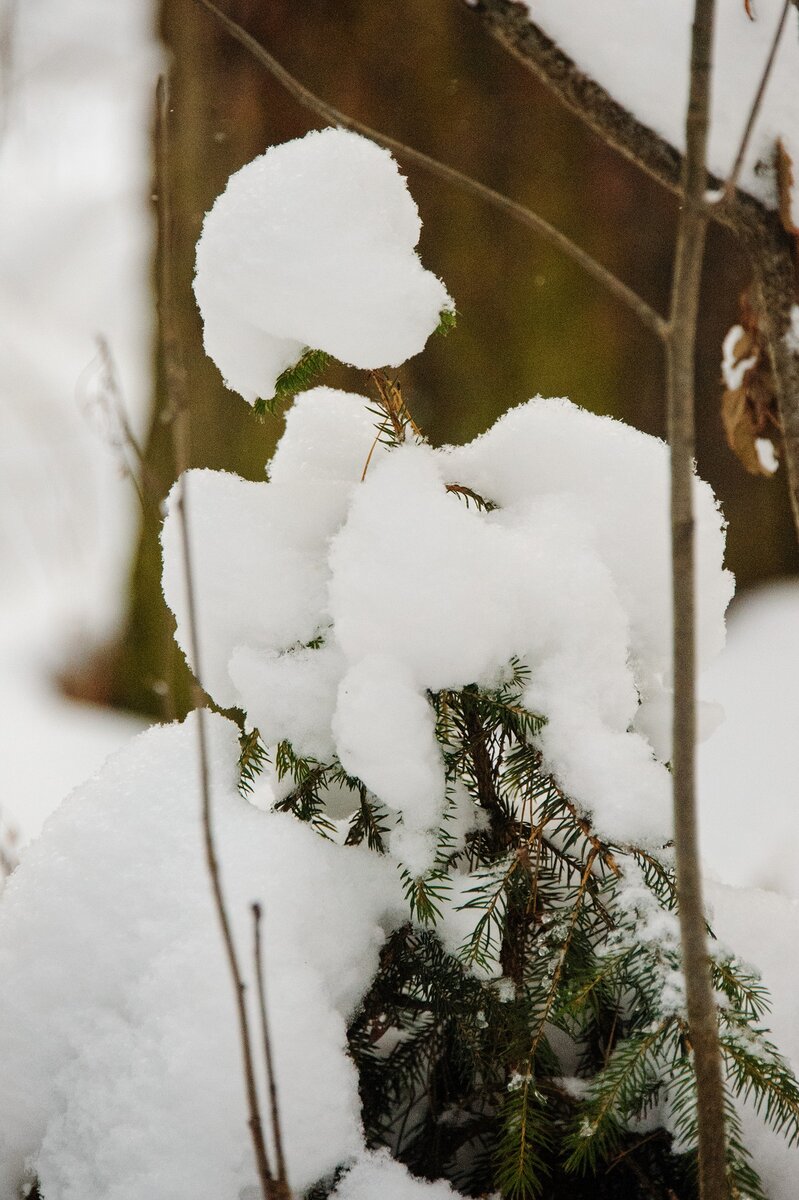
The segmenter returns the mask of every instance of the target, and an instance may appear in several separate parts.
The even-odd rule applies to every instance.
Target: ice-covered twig
[[[253,37],[209,0],[195,0],[204,8],[304,107],[329,124],[351,130],[370,139],[431,174],[466,191],[488,203],[528,228],[565,254],[630,310],[644,326],[662,340],[667,322],[647,302],[563,233],[532,210],[462,172],[343,113],[314,94],[293,76]]]
[[[158,82],[156,139],[158,184],[159,280],[159,331],[165,363],[179,490],[177,510],[187,605],[187,619],[194,671],[192,690],[196,710],[203,838],[209,877],[235,995],[251,1135],[259,1179],[265,1200],[282,1200],[274,1188],[274,1180],[265,1145],[256,1080],[251,1036],[245,998],[246,988],[240,966],[223,890],[221,872],[214,839],[204,694],[200,684],[202,674],[199,647],[197,608],[189,530],[190,524],[185,472],[188,410],[182,390],[185,377],[181,360],[181,349],[175,330],[172,309],[171,269],[171,218],[167,168],[169,157],[168,125],[169,93],[167,80],[162,76]]]
[[[729,1194],[726,1169],[725,1108],[716,1009],[711,978],[698,843],[695,786],[696,729],[696,642],[693,471],[695,436],[695,348],[701,277],[708,220],[706,156],[708,140],[715,0],[696,0],[692,33],[689,93],[683,173],[683,202],[679,217],[671,298],[666,380],[671,461],[671,496],[674,702],[673,709],[673,792],[675,857],[682,952],[688,1017],[696,1078],[700,1200],[726,1200]]]

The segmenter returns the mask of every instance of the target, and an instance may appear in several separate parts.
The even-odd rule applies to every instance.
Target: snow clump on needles
[[[418,211],[392,156],[373,142],[343,129],[326,129],[272,148],[236,172],[206,217],[197,249],[195,292],[204,323],[204,346],[230,387],[249,401],[274,397],[278,376],[298,361],[308,347],[360,368],[397,366],[419,352],[452,303],[442,282],[423,268],[415,250],[422,227]]]
[[[671,636],[667,507],[668,462],[665,444],[616,421],[592,415],[563,400],[534,400],[507,413],[492,429],[467,446],[436,449],[423,442],[373,449],[375,429],[366,398],[321,387],[297,397],[265,483],[251,483],[217,471],[189,473],[196,577],[201,604],[202,685],[222,707],[240,707],[268,744],[289,741],[297,753],[326,763],[336,759],[396,815],[391,850],[416,875],[431,866],[445,801],[445,773],[428,691],[499,686],[515,657],[531,671],[523,704],[547,719],[539,739],[548,769],[608,839],[655,844],[670,837],[669,737]],[[696,480],[700,661],[707,662],[721,650],[732,578],[722,567],[724,525],[709,486]],[[165,596],[177,619],[177,639],[189,658],[189,628],[175,505],[170,502],[163,533]],[[446,489],[452,485],[469,488],[494,505],[488,512]]]
[[[262,777],[259,810],[239,793],[239,729],[223,716],[207,714],[215,835],[237,942],[250,942],[249,905],[259,900],[265,912],[269,1007],[291,1188],[300,1192],[346,1163],[356,1166],[339,1184],[339,1199],[449,1197],[449,1185],[411,1179],[404,1167],[367,1152],[346,1028],[374,978],[384,938],[410,919],[400,880],[432,866],[447,804],[452,845],[481,819],[470,794],[449,795],[431,692],[502,685],[513,663],[523,668],[522,704],[545,719],[538,742],[547,769],[599,831],[619,842],[662,844],[670,835],[668,756],[671,640],[666,447],[660,441],[560,400],[535,400],[514,408],[469,446],[434,448],[416,435],[389,447],[378,438],[366,398],[320,386],[296,399],[264,483],[221,472],[191,471],[187,480],[204,687],[221,708],[239,707],[268,744],[273,769]],[[247,1129],[232,991],[203,861],[195,716],[185,723],[148,731],[65,802],[9,883],[0,912],[0,1198],[13,1200],[35,1175],[44,1199],[119,1200],[237,1200],[253,1193],[256,1175]],[[209,351],[230,383],[249,399],[271,396],[278,375],[309,346],[364,367],[396,364],[420,350],[452,301],[415,256],[419,215],[390,156],[360,138],[333,129],[272,150],[236,175],[207,219],[198,253],[197,289]],[[705,662],[720,650],[732,580],[722,566],[725,527],[708,485],[696,480],[699,651]],[[276,771],[279,744],[360,781],[323,793],[326,837],[274,807],[293,785]],[[176,504],[170,501],[163,531],[164,589],[185,652],[190,639]],[[388,854],[344,844],[355,804],[370,792],[385,807]],[[248,1003],[254,995],[251,963],[245,967]]]

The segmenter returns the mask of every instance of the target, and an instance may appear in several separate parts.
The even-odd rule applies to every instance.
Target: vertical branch
[[[727,1200],[723,1087],[715,1005],[710,974],[698,847],[695,787],[695,593],[693,496],[695,348],[700,288],[708,214],[705,198],[714,0],[695,0],[682,204],[678,227],[666,357],[669,436],[671,451],[671,509],[674,637],[673,788],[677,885],[688,1019],[697,1085],[700,1200]]]
[[[260,904],[254,903],[252,907],[253,918],[254,952],[262,1036],[270,1101],[271,1120],[276,1161],[277,1175],[275,1194],[276,1200],[290,1200],[290,1194],[282,1138],[282,1128],[280,1118],[270,1032],[267,1013],[262,948],[261,930],[262,910]]]
[[[164,357],[176,467],[179,479],[178,516],[186,591],[189,634],[194,670],[192,689],[197,721],[199,769],[202,804],[202,825],[206,861],[229,969],[234,988],[249,1116],[248,1121],[262,1193],[267,1200],[274,1200],[274,1182],[266,1151],[258,1098],[251,1039],[245,997],[245,988],[224,896],[213,831],[211,796],[204,695],[199,682],[202,676],[199,648],[198,626],[189,529],[190,525],[185,472],[187,464],[188,416],[184,392],[185,375],[172,312],[171,271],[172,224],[167,169],[169,155],[168,136],[169,93],[166,78],[159,78],[157,97],[157,176],[160,279],[159,284],[159,330]]]

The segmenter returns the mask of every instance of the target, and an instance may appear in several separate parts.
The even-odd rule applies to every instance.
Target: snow
[[[413,1178],[405,1167],[395,1161],[385,1152],[365,1155],[345,1177],[334,1192],[331,1200],[383,1200],[455,1200],[458,1195],[445,1181],[430,1182]]]
[[[444,776],[427,691],[499,683],[515,655],[532,671],[523,701],[548,719],[539,741],[551,771],[602,831],[622,841],[663,842],[670,830],[670,789],[667,771],[671,649],[666,447],[655,439],[562,401],[536,399],[507,413],[489,432],[463,448],[408,443],[390,452],[380,446],[363,472],[375,435],[366,399],[322,388],[299,396],[264,484],[197,470],[188,475],[204,685],[219,705],[243,708],[269,744],[287,738],[302,752],[329,759],[332,750],[402,821],[391,837],[391,849],[415,874],[432,863],[443,806]],[[697,479],[699,661],[710,661],[724,642],[724,616],[733,581],[722,565],[724,530],[711,490]],[[172,504],[164,526],[165,595],[176,616],[179,643],[188,646],[186,607],[176,520]],[[500,507],[486,513],[445,490],[452,481],[472,488]]]
[[[737,344],[741,338],[745,336],[745,331],[741,325],[736,324],[731,327],[724,339],[722,346],[722,377],[727,390],[734,391],[741,387],[745,374],[757,361],[757,353],[738,360],[735,353]]]
[[[142,722],[133,716],[73,700],[61,694],[53,677],[57,664],[52,655],[52,631],[37,629],[30,613],[14,608],[4,610],[0,633],[0,707],[4,716],[0,724],[0,762],[2,766],[3,788],[0,815],[17,836],[19,849],[38,835],[46,818],[54,811],[68,792],[96,772],[110,753],[117,750],[142,728]]]
[[[13,1200],[27,1166],[38,1173],[48,1197],[80,1195],[83,1200],[138,1200],[146,1192],[170,1200],[218,1200],[254,1183],[232,992],[204,863],[199,810],[195,717],[181,726],[157,727],[140,736],[62,805],[7,886],[0,912],[0,1048],[0,1198]],[[345,1051],[345,1024],[375,973],[385,930],[403,918],[394,864],[365,850],[334,846],[288,815],[258,812],[237,793],[238,730],[222,717],[208,715],[215,835],[245,978],[251,981],[249,904],[258,899],[265,912],[265,960],[272,1036],[291,1181],[298,1191],[363,1150],[356,1073]]]
[[[769,438],[758,438],[755,442],[755,447],[760,465],[764,472],[768,474],[774,474],[777,470],[779,465],[779,461],[776,455],[773,444]]]
[[[340,682],[333,730],[340,761],[349,774],[359,777],[384,804],[402,814],[405,827],[415,833],[428,832],[431,836],[409,842],[415,851],[410,861],[405,854],[404,861],[414,874],[423,874],[435,855],[435,834],[442,820],[445,791],[443,758],[435,736],[435,723],[433,709],[417,688],[407,664],[389,655],[374,654],[359,659]],[[392,835],[392,849],[396,849],[396,835]],[[400,835],[400,846],[408,843]]]
[[[799,979],[794,949],[799,938],[799,909],[796,902],[774,893],[751,888],[733,888],[717,885],[709,887],[707,898],[711,907],[713,928],[723,943],[732,948],[741,960],[756,964],[771,995],[772,1006],[763,1023],[770,1029],[770,1038],[788,1060],[794,1072],[799,1073]],[[765,1194],[772,1200],[792,1200],[796,1193],[797,1148],[788,1144],[784,1137],[768,1129],[748,1104],[742,1111],[743,1141],[752,1153],[754,1163],[763,1182]]]
[[[633,0],[523,0],[531,18],[572,60],[642,122],[678,149],[684,149],[693,0],[671,0],[667,3]],[[730,175],[783,7],[783,0],[757,0],[755,21],[748,19],[743,0],[720,0],[717,6],[708,164],[711,171],[722,179]],[[778,205],[775,158],[778,137],[795,164],[799,164],[799,12],[791,7],[761,111],[756,123],[740,180],[741,186],[772,209]],[[794,169],[793,224],[799,224],[799,170]]]
[[[151,315],[149,265],[153,236],[149,207],[151,189],[149,143],[152,98],[159,62],[154,36],[154,3],[95,0],[25,0],[8,13],[12,29],[6,120],[0,145],[0,329],[0,428],[3,443],[0,604],[43,591],[53,599],[52,620],[64,636],[104,637],[115,629],[137,515],[134,489],[120,479],[118,462],[85,413],[87,381],[97,370],[96,335],[105,335],[114,356],[133,428],[143,431],[150,400]]]
[[[373,142],[342,129],[326,129],[272,148],[231,176],[225,190],[206,217],[198,245],[195,291],[204,323],[205,347],[229,386],[249,401],[274,396],[277,377],[310,346],[360,368],[397,366],[423,349],[443,310],[453,307],[442,282],[423,268],[415,252],[421,228],[418,211],[391,155]]]
[[[97,417],[97,335],[104,334],[114,357],[130,423],[140,435],[146,422],[150,396],[151,347],[150,256],[153,238],[150,214],[150,126],[152,99],[159,62],[151,0],[11,0],[2,7],[3,32],[11,32],[8,61],[2,63],[2,126],[0,133],[0,459],[0,759],[2,763],[2,814],[24,841],[38,832],[45,817],[71,788],[89,775],[140,726],[136,721],[61,697],[53,680],[58,671],[118,630],[137,515],[136,496]]]
[[[707,672],[702,685],[704,694],[721,703],[727,717],[716,734],[699,749],[698,766],[702,852],[706,867],[723,883],[778,892],[799,901],[799,880],[794,866],[799,849],[797,805],[799,794],[799,741],[796,735],[796,715],[799,710],[799,583],[785,580],[745,595],[731,609],[728,647]]]

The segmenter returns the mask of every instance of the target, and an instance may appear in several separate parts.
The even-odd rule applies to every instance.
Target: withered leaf
[[[744,0],[744,7],[747,15],[751,21],[756,20],[755,16],[752,0]]]
[[[758,319],[747,292],[743,292],[740,302],[741,333],[732,350],[733,365],[737,365],[754,357],[754,362],[745,372],[738,387],[726,389],[722,396],[721,413],[727,443],[749,474],[769,477],[772,473],[763,466],[757,448],[758,439],[767,438],[771,440],[776,454],[780,456],[780,430],[770,365]]]

